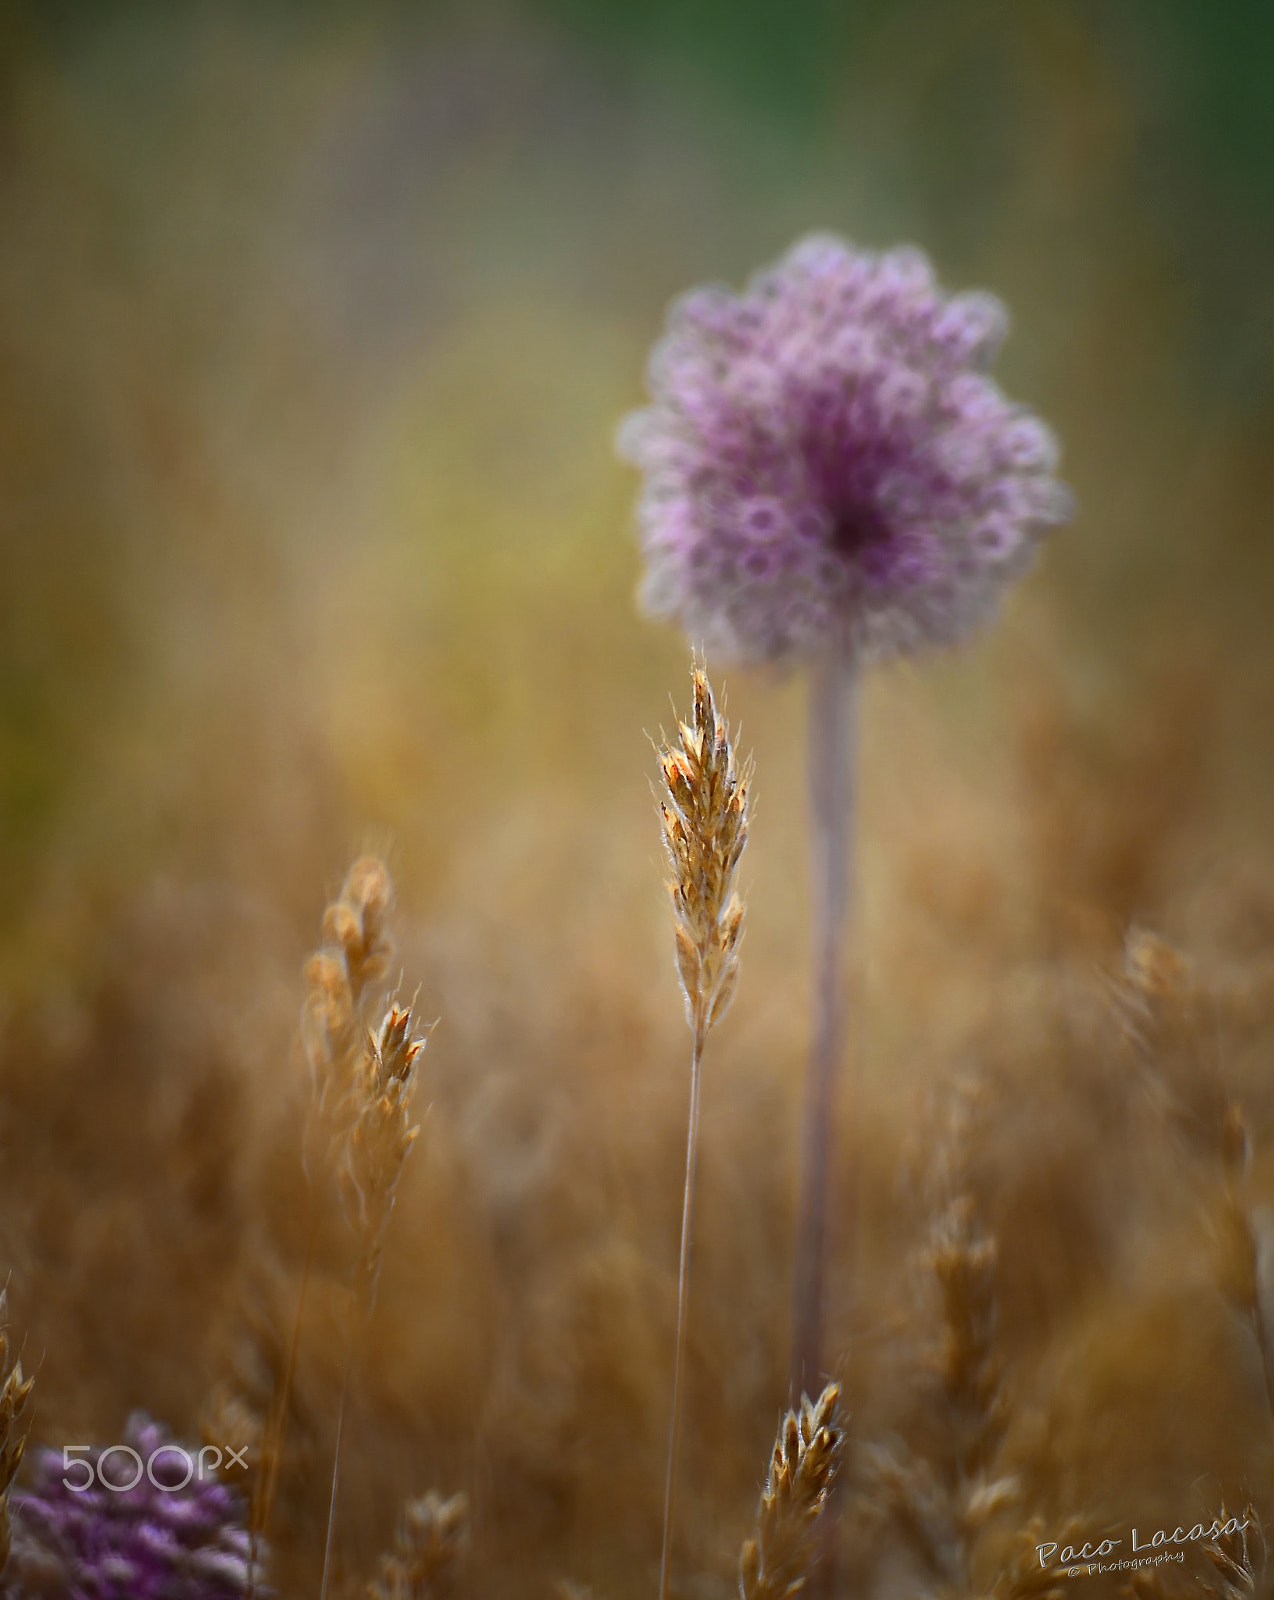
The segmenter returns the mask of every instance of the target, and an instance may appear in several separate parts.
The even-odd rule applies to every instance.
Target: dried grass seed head
[[[7,1288],[0,1291],[0,1370],[4,1375],[0,1390],[0,1573],[8,1560],[11,1540],[8,1500],[8,1494],[23,1458],[26,1444],[26,1433],[18,1431],[18,1420],[23,1412],[34,1385],[34,1378],[23,1375],[20,1357],[9,1367],[9,1345],[7,1319]]]
[[[391,1004],[377,1033],[368,1036],[367,1047],[357,1078],[358,1105],[347,1154],[346,1169],[356,1190],[364,1196],[394,1184],[403,1159],[420,1129],[410,1124],[410,1101],[415,1085],[415,1066],[427,1039],[411,1035],[412,1012],[395,1004]]]
[[[323,926],[325,940],[339,947],[345,958],[355,993],[360,994],[384,976],[393,949],[387,931],[387,920],[393,901],[392,881],[383,862],[375,856],[364,856],[356,860],[349,870],[338,901],[328,908]]]
[[[20,1356],[9,1366],[10,1350],[7,1321],[7,1290],[0,1290],[0,1370],[4,1375],[0,1388],[0,1496],[6,1492],[20,1464],[25,1444],[25,1435],[16,1434],[16,1426],[35,1384],[34,1376],[24,1376]]]
[[[694,705],[691,722],[679,721],[676,740],[658,750],[663,790],[658,803],[664,842],[672,873],[668,886],[673,908],[678,971],[691,1028],[702,1037],[726,1013],[737,981],[738,955],[744,920],[744,904],[733,886],[747,837],[751,762],[740,763],[703,666],[696,660],[692,669]]]
[[[392,1002],[377,1032],[367,1036],[366,1048],[355,1079],[351,1123],[343,1147],[339,1172],[346,1213],[360,1241],[360,1278],[371,1292],[374,1287],[382,1245],[398,1182],[408,1154],[420,1131],[412,1122],[410,1104],[416,1082],[416,1064],[427,1042],[424,1036],[413,1036],[411,1009]]]
[[[367,1600],[443,1600],[455,1591],[470,1537],[469,1501],[463,1492],[445,1500],[432,1490],[405,1505],[395,1538],[393,1553],[382,1557],[380,1576],[367,1587]]]
[[[337,1160],[358,1113],[357,1076],[365,1056],[365,1012],[377,985],[383,980],[393,953],[387,920],[393,899],[392,882],[383,861],[366,855],[352,864],[337,899],[326,908],[322,923],[323,945],[306,962],[302,1036],[311,1078],[312,1100],[304,1138],[305,1166],[312,1175],[327,1170]]]
[[[378,858],[365,856],[353,862],[337,899],[326,908],[322,923],[322,945],[305,966],[306,992],[305,1012],[307,1053],[316,1078],[321,1079],[357,1048],[361,1011],[373,987],[383,979],[393,954],[386,923],[394,895],[388,870]]]
[[[789,1410],[780,1425],[758,1509],[756,1535],[744,1544],[740,1560],[739,1593],[742,1600],[788,1600],[804,1587],[818,1552],[815,1530],[843,1456],[844,1434],[837,1416],[839,1384],[828,1383],[815,1403],[803,1395],[798,1410]]]
[[[996,1242],[978,1229],[972,1198],[960,1195],[937,1220],[924,1260],[934,1275],[942,1300],[944,1333],[941,1374],[951,1400],[977,1405],[988,1404],[997,1382],[992,1347],[995,1318],[995,1290]]]
[[[1263,1532],[1254,1506],[1247,1504],[1241,1518],[1231,1519],[1223,1502],[1218,1519],[1227,1528],[1233,1519],[1241,1524],[1228,1533],[1224,1532],[1203,1547],[1211,1569],[1203,1581],[1203,1593],[1211,1600],[1244,1600],[1256,1594],[1265,1574],[1267,1556]]]

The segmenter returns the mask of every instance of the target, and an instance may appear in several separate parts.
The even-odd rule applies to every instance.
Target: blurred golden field
[[[861,1100],[840,1130],[864,1161],[853,1296],[842,1228],[831,1345],[850,1414],[835,1592],[892,1597],[947,1592],[871,1484],[870,1446],[931,1447],[933,1350],[943,1330],[923,1252],[939,1189],[954,1170],[997,1246],[995,1334],[1006,1412],[998,1469],[1018,1490],[972,1540],[969,1594],[1013,1593],[1009,1554],[1031,1525],[1168,1528],[1247,1502],[1274,1519],[1274,1451],[1257,1337],[1229,1285],[1212,1101],[1239,1102],[1252,1139],[1251,1214],[1274,1201],[1274,655],[1269,630],[1274,455],[1268,331],[1234,237],[1185,251],[1139,162],[1149,111],[1135,72],[1080,5],[935,3],[878,6],[809,122],[747,104],[673,54],[633,62],[552,14],[494,6],[418,12],[119,8],[49,38],[19,9],[0,13],[0,1230],[14,1333],[37,1376],[33,1441],[114,1440],[137,1406],[193,1439],[219,1390],[268,1406],[303,1261],[301,970],[352,858],[378,851],[396,880],[396,971],[435,1027],[422,1063],[422,1130],[394,1210],[375,1322],[351,1387],[337,1545],[346,1592],[371,1576],[408,1496],[464,1490],[473,1508],[468,1593],[620,1599],[655,1592],[689,1056],[664,898],[650,739],[687,700],[687,643],[636,614],[635,480],[611,449],[671,294],[707,278],[738,283],[811,227],[926,248],[949,287],[989,286],[1015,317],[998,376],[1058,429],[1080,510],[975,649],[878,673],[866,690],[851,990]],[[731,1594],[785,1392],[797,1103],[807,1041],[804,683],[708,663],[757,766],[743,979],[706,1062],[676,1592],[700,1600]],[[273,1530],[271,1580],[281,1595],[317,1594],[344,1334],[342,1243],[333,1217],[311,1286]],[[1191,964],[1180,994],[1128,993],[1128,929],[1158,932]],[[1259,1288],[1274,1294],[1274,1237],[1257,1226]],[[1171,1591],[1202,1593],[1190,1554]]]

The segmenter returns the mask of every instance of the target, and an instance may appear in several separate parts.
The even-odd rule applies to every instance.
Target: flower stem
[[[811,821],[813,1012],[811,1048],[802,1115],[795,1262],[791,1396],[818,1392],[821,1386],[828,1191],[836,1074],[843,1052],[845,1015],[840,982],[846,918],[850,897],[850,857],[857,713],[857,676],[852,653],[844,646],[827,654],[812,668],[808,738]]]
[[[691,1061],[691,1084],[679,1266],[674,1370],[666,1477],[659,1594],[659,1600],[669,1600],[673,1508],[680,1429],[690,1251],[699,1117],[702,1057],[707,1028],[701,1021],[695,1029]]]

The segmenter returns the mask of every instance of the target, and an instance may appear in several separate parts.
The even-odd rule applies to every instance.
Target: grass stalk
[[[355,1075],[351,1108],[338,1169],[342,1200],[359,1248],[351,1288],[351,1317],[338,1411],[320,1600],[327,1598],[334,1544],[346,1406],[357,1337],[369,1322],[374,1305],[386,1234],[404,1164],[420,1130],[410,1123],[410,1107],[416,1079],[416,1063],[427,1041],[413,1034],[413,1011],[392,1001],[377,1033],[368,1035],[363,1056]]]
[[[305,1310],[313,1268],[319,1225],[318,1211],[311,1192],[311,1219],[296,1308],[282,1380],[273,1398],[262,1441],[262,1469],[250,1515],[250,1560],[248,1589],[244,1600],[256,1600],[260,1553],[268,1533],[284,1446],[288,1409],[295,1377]]]
[[[738,1600],[792,1600],[808,1588],[810,1576],[820,1553],[822,1521],[844,1451],[844,1432],[838,1417],[839,1385],[828,1384],[814,1403],[803,1394],[798,1405],[788,1410],[779,1427],[757,1513],[755,1533],[744,1545],[740,1556]]]
[[[827,654],[812,670],[809,723],[813,1024],[801,1122],[793,1306],[793,1330],[790,1394],[793,1399],[815,1385],[821,1374],[827,1244],[827,1208],[837,1073],[844,1052],[845,1016],[841,982],[845,930],[851,890],[850,868],[857,712],[857,675],[852,656],[843,650]],[[851,1172],[849,1194],[851,1239],[857,1180]]]
[[[351,1300],[350,1321],[342,1374],[342,1384],[337,1412],[333,1463],[320,1594],[320,1600],[326,1600],[329,1590],[334,1547],[340,1471],[344,1433],[344,1423],[357,1333],[359,1325],[359,1307]]]
[[[692,723],[679,722],[677,741],[658,750],[663,787],[659,805],[664,844],[672,874],[667,884],[672,904],[677,968],[692,1038],[691,1087],[679,1262],[674,1366],[660,1566],[659,1600],[668,1600],[671,1580],[671,1548],[683,1396],[690,1257],[703,1054],[709,1032],[727,1011],[736,985],[744,906],[733,885],[747,836],[751,764],[739,764],[703,667],[695,660],[692,669],[694,704]]]
[[[691,1059],[691,1083],[677,1295],[677,1320],[664,1506],[660,1574],[660,1600],[666,1600],[669,1592],[672,1529],[672,1510],[674,1505],[680,1437],[690,1258],[700,1103],[701,1073],[704,1039],[696,1034]]]

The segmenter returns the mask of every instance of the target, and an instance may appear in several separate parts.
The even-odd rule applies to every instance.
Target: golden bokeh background
[[[618,1599],[653,1587],[671,1349],[687,1050],[662,890],[649,739],[687,697],[686,642],[636,614],[635,481],[611,447],[671,295],[706,278],[738,283],[811,227],[927,249],[947,286],[993,288],[1014,315],[998,376],[1058,429],[1079,507],[988,635],[965,654],[881,671],[865,692],[852,984],[864,1192],[856,1294],[838,1277],[834,1342],[861,1444],[913,1428],[933,1323],[920,1265],[940,1087],[955,1078],[983,1085],[968,1178],[1000,1243],[999,1315],[1012,1417],[1003,1448],[1025,1487],[977,1557],[984,1589],[998,1580],[1001,1542],[1032,1517],[1172,1518],[1245,1495],[1274,1514],[1269,1432],[1251,1341],[1210,1276],[1209,1190],[1128,1067],[1111,1006],[1129,925],[1155,928],[1185,953],[1216,1002],[1219,1066],[1253,1133],[1257,1191],[1274,1125],[1268,1079],[1274,890],[1270,201],[1274,138],[1260,73],[1272,29],[1239,4],[1102,7],[1063,0],[901,0],[794,6],[39,6],[0,6],[0,1230],[14,1322],[39,1373],[36,1441],[112,1440],[139,1405],[191,1438],[218,1383],[268,1395],[269,1351],[296,1300],[300,969],[351,858],[376,849],[395,874],[403,981],[437,1025],[424,1061],[425,1126],[395,1212],[373,1342],[354,1378],[339,1539],[343,1582],[369,1575],[407,1495],[465,1489],[474,1505],[473,1593],[552,1595],[563,1581]],[[742,987],[707,1060],[678,1573],[684,1595],[726,1595],[784,1397],[796,1110],[805,1047],[804,684],[709,663],[758,766]],[[316,1592],[341,1349],[341,1280],[335,1267],[312,1297],[275,1535],[279,1592]],[[895,1594],[879,1531],[844,1559],[855,1592]]]

